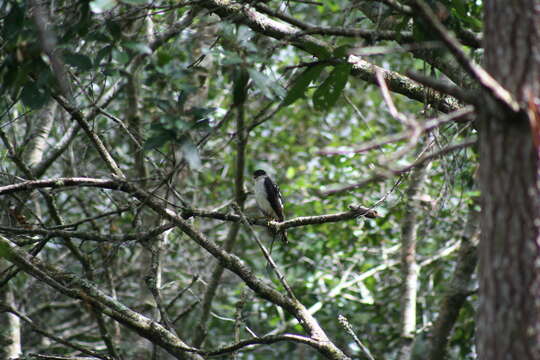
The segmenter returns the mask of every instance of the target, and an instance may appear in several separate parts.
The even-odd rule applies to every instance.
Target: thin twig
[[[100,359],[106,360],[110,360],[110,357],[101,354],[85,348],[79,345],[56,336],[50,333],[42,328],[38,326],[29,318],[23,314],[19,312],[13,308],[6,305],[0,305],[0,311],[7,312],[11,313],[19,318],[29,325],[32,329],[34,331],[56,342],[64,345],[79,351],[82,353],[93,356]]]
[[[412,163],[397,169],[391,169],[383,173],[378,173],[360,182],[335,189],[324,191],[320,191],[318,195],[325,197],[339,194],[360,188],[374,182],[384,180],[391,176],[408,172],[413,168],[425,163],[426,162],[452,152],[458,150],[472,146],[478,141],[475,137],[458,144],[451,145],[437,151],[424,155],[420,157]]]
[[[355,154],[364,152],[379,148],[385,145],[400,141],[407,139],[410,135],[409,130],[391,135],[368,142],[365,143],[350,149],[337,150],[331,149],[326,149],[315,152],[319,155],[344,155]],[[427,121],[422,127],[421,132],[428,132],[450,122],[461,121],[474,113],[474,108],[471,106],[467,106],[448,114],[444,114],[443,116]]]
[[[288,284],[283,274],[278,267],[272,258],[269,252],[263,244],[254,230],[237,204],[233,203],[231,205],[239,215],[243,224],[248,228],[263,253],[264,256],[276,274],[279,280],[284,287],[288,294],[290,298],[296,300],[296,297],[292,289]]]
[[[341,324],[353,339],[355,342],[368,358],[370,360],[375,360],[372,355],[368,348],[362,343],[355,333],[352,327],[345,316],[339,314],[338,319]]]

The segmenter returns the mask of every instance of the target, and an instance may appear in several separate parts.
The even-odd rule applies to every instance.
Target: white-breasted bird
[[[282,222],[284,221],[283,200],[278,185],[269,177],[265,171],[259,169],[254,172],[253,175],[255,182],[254,190],[256,202],[261,211],[268,220],[272,220]],[[285,231],[281,232],[283,237],[283,241],[287,243],[287,237]]]

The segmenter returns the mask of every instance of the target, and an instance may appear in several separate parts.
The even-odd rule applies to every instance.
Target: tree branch
[[[371,141],[350,149],[337,150],[327,149],[317,151],[316,154],[329,156],[336,155],[341,155],[356,154],[376,149],[388,144],[408,139],[410,136],[410,130],[384,137]],[[453,112],[428,121],[422,125],[421,132],[428,132],[450,122],[461,122],[475,112],[473,106],[467,106]]]
[[[66,178],[53,180],[39,180],[1,187],[0,195],[35,188],[51,187],[56,188],[75,185],[105,188],[122,191],[129,194],[143,203],[165,219],[172,222],[194,241],[215,257],[222,265],[236,274],[259,296],[281,307],[297,318],[299,322],[305,330],[318,344],[317,350],[331,359],[345,359],[346,357],[343,353],[328,337],[317,322],[300,302],[286,297],[256,276],[250,268],[240,259],[234,255],[227,252],[194,228],[181,217],[171,210],[161,206],[149,193],[121,179],[109,180],[81,178]],[[142,319],[140,315],[130,310],[120,316],[115,312],[110,311],[100,305],[101,310],[121,322],[126,323],[125,317],[132,319],[127,324],[145,336],[153,336],[156,330],[153,322],[149,323],[146,318]],[[173,338],[175,336],[159,325],[159,332],[164,338],[155,342],[173,353],[180,351],[193,351]],[[87,282],[72,275],[63,274],[62,278],[68,279],[75,277],[76,282],[93,296],[97,296],[101,303],[105,301],[100,292]],[[79,297],[77,293],[71,292],[52,281],[53,285],[71,296]],[[114,299],[107,297],[107,307],[114,303]],[[41,280],[49,279],[41,274],[37,274]],[[18,261],[19,266],[25,264]]]
[[[301,36],[302,29],[272,19],[247,4],[243,4],[213,0],[201,0],[198,4],[223,18],[230,19],[234,22],[246,25],[256,32],[281,40],[288,42],[292,45],[314,56],[322,58],[321,54],[331,54],[333,49],[330,45],[310,35]],[[406,77],[387,70],[381,69],[385,75],[388,85],[391,90],[423,103],[427,98],[424,88]],[[375,65],[360,59],[353,61],[349,60],[354,66],[352,75],[376,85],[375,72]],[[439,95],[432,100],[432,104],[443,112],[449,112],[458,109],[458,102],[447,96]]]
[[[444,26],[439,20],[430,7],[426,4],[424,0],[413,0],[416,7],[420,10],[420,14],[428,23],[446,45],[457,61],[467,73],[473,77],[492,97],[504,105],[513,112],[519,112],[519,105],[512,95],[503,87],[486,71],[480,66],[473,62],[465,53],[462,49],[459,43]]]
[[[342,187],[334,189],[319,192],[319,195],[325,197],[339,194],[357,189],[373,182],[384,180],[395,175],[405,173],[416,167],[425,163],[426,162],[454,151],[469,147],[476,144],[477,140],[475,137],[474,139],[470,139],[458,144],[451,145],[437,151],[422,156],[412,163],[397,169],[392,169],[385,172],[378,173],[360,182]]]
[[[0,304],[0,312],[8,312],[13,314],[22,320],[29,325],[32,329],[34,331],[58,343],[62,344],[79,351],[84,354],[86,354],[100,359],[107,360],[112,359],[109,357],[85,348],[79,345],[66,340],[56,336],[35,324],[32,320],[23,314],[19,312],[13,308],[5,305]],[[2,241],[1,237],[0,241]]]

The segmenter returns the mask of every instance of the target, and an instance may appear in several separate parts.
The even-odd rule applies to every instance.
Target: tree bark
[[[486,105],[480,109],[480,182],[482,197],[481,239],[479,249],[480,304],[478,318],[478,336],[477,340],[479,359],[512,359],[529,360],[540,359],[540,250],[539,246],[540,222],[540,203],[538,147],[533,140],[533,133],[527,112],[514,113],[502,110],[500,105],[486,99]],[[536,100],[540,83],[540,14],[537,1],[533,0],[508,1],[504,0],[485,1],[485,59],[487,71],[518,100],[522,108],[527,107],[530,100]]]

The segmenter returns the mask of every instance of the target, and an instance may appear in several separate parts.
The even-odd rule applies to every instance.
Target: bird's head
[[[259,169],[257,170],[253,173],[254,180],[255,179],[256,179],[262,176],[266,176],[266,172],[263,170]]]

